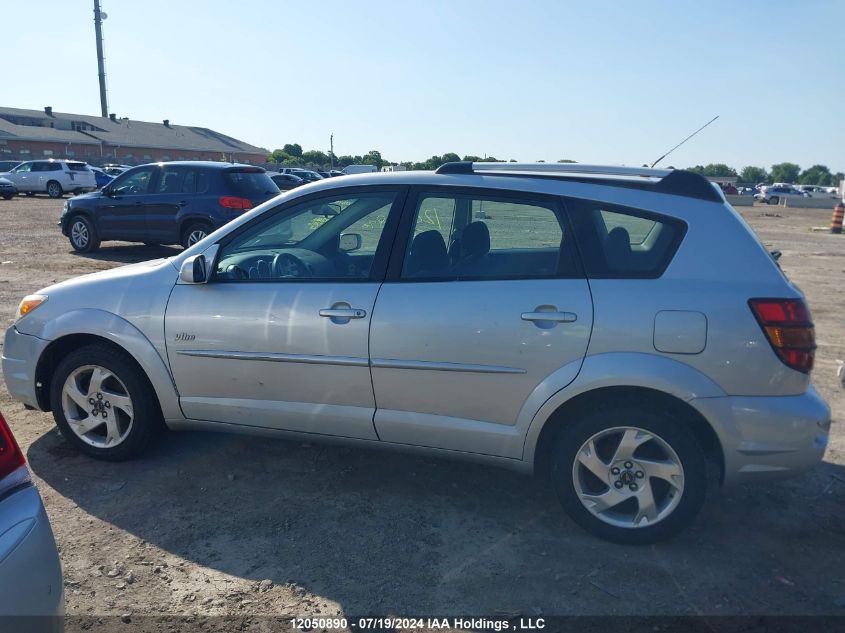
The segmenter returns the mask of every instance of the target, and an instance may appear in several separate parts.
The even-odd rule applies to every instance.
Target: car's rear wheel
[[[779,203],[779,197],[777,196],[773,196],[769,198],[768,203],[768,204],[773,205],[778,205]]]
[[[551,470],[554,486],[564,508],[573,520],[586,530],[604,539],[625,544],[648,544],[671,538],[692,522],[703,504],[707,485],[707,467],[702,449],[680,415],[648,405],[638,400],[619,400],[591,409],[563,428],[554,451]]]
[[[160,411],[155,393],[145,376],[126,353],[105,344],[94,344],[71,352],[60,362],[53,376],[51,386],[51,401],[54,418],[64,437],[82,452],[99,459],[119,461],[135,457],[143,451],[162,427]]]
[[[212,232],[212,228],[208,224],[200,222],[189,224],[189,226],[182,232],[181,245],[187,249],[203,239]]]
[[[5,194],[4,193],[3,198],[7,200],[11,200],[14,196],[14,194]]]
[[[92,252],[98,249],[100,245],[100,241],[93,223],[89,218],[83,215],[78,215],[71,218],[70,223],[69,238],[71,245],[76,252]]]
[[[61,198],[64,192],[59,182],[53,180],[48,182],[46,186],[46,190],[47,194],[50,198]]]

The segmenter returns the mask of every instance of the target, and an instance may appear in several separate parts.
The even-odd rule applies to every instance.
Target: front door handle
[[[358,319],[366,317],[366,311],[361,309],[349,308],[331,308],[329,309],[323,309],[319,310],[319,316],[324,317],[342,319]]]
[[[561,322],[565,323],[577,321],[577,316],[575,313],[567,312],[546,312],[541,311],[537,312],[525,312],[521,314],[521,320],[535,322],[542,321]]]

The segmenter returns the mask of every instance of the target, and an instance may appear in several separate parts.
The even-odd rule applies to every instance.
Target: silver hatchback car
[[[628,543],[649,543],[671,536],[690,523],[702,505],[710,472],[726,484],[798,473],[821,461],[827,442],[831,411],[809,382],[815,346],[813,325],[803,297],[720,192],[703,177],[686,172],[578,165],[450,163],[433,172],[370,174],[307,184],[255,208],[174,258],[129,266],[60,283],[23,299],[17,323],[6,332],[3,363],[8,389],[18,400],[52,413],[66,439],[91,456],[118,461],[140,454],[160,428],[222,430],[379,446],[482,461],[550,476],[564,508],[578,524],[602,538]]]

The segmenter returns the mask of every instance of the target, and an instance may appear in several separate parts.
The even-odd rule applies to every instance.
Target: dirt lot
[[[713,493],[694,527],[672,542],[640,549],[616,546],[593,539],[569,521],[546,486],[515,474],[486,467],[384,453],[215,434],[168,433],[146,459],[122,464],[100,463],[76,453],[58,436],[51,415],[25,410],[0,387],[0,405],[25,451],[46,504],[59,545],[65,575],[68,614],[172,614],[497,614],[845,614],[845,393],[835,382],[835,358],[845,358],[845,236],[812,233],[808,227],[829,223],[830,211],[753,207],[742,212],[769,247],[782,250],[785,271],[807,293],[816,322],[819,347],[814,381],[834,410],[833,436],[824,465],[790,482]],[[75,256],[56,226],[62,202],[39,197],[0,202],[0,325],[10,325],[21,296],[67,277],[179,252],[174,249],[110,243],[94,256]]]

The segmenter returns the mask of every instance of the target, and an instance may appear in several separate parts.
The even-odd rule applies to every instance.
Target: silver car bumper
[[[3,373],[8,390],[12,397],[30,406],[38,408],[35,380],[35,371],[38,360],[49,342],[34,336],[23,334],[13,326],[6,330],[2,359],[2,365]]]
[[[724,483],[728,485],[743,482],[787,477],[810,469],[822,460],[827,445],[830,426],[830,409],[812,385],[805,393],[797,396],[700,398],[690,401],[713,425],[721,443],[724,455]]]
[[[0,607],[0,619],[5,627],[14,621],[18,626],[13,630],[59,631],[63,627],[64,603],[62,573],[57,549],[52,531],[39,494],[33,485],[27,485],[0,501]]]

